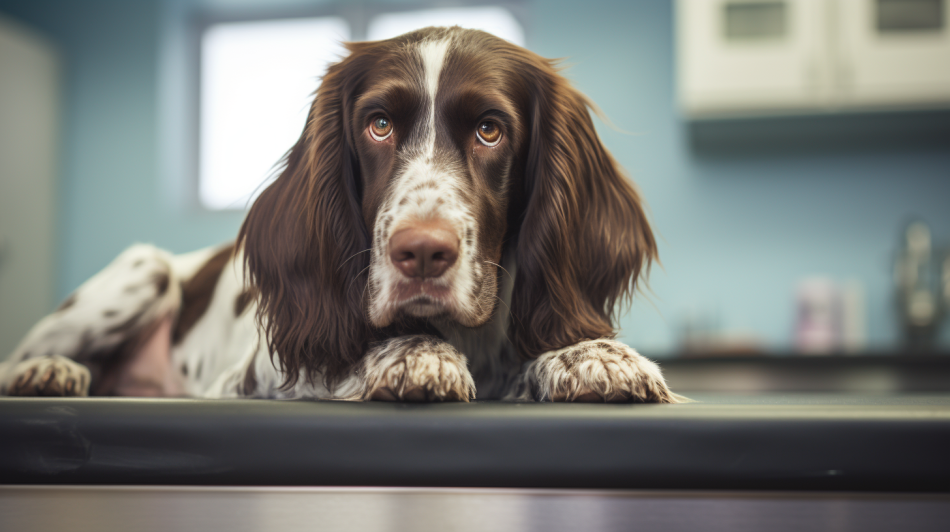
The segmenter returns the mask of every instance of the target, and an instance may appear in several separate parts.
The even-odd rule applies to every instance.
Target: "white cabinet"
[[[54,278],[57,156],[57,140],[59,136],[60,68],[56,50],[51,42],[6,17],[0,16],[0,361],[4,360],[33,324],[54,307]]]
[[[841,99],[850,105],[865,106],[921,106],[950,103],[950,11],[947,0],[843,0],[838,2],[840,17],[840,36],[837,43],[842,59],[840,81]]]
[[[679,97],[684,114],[693,118],[802,113],[871,108],[907,108],[950,105],[950,13],[948,0],[678,0],[676,17]]]

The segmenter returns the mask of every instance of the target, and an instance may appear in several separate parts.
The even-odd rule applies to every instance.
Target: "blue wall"
[[[163,137],[166,121],[167,82],[161,77],[167,5],[155,0],[88,0],[78,1],[32,0],[19,2],[0,0],[0,11],[42,31],[60,46],[65,72],[63,136],[62,143],[59,236],[60,245],[57,292],[62,298],[133,242],[151,242],[180,253],[233,238],[244,214],[235,212],[209,213],[193,207],[173,172],[181,169],[181,164],[167,165],[168,157],[182,157],[171,150]]]
[[[691,141],[692,130],[677,116],[675,94],[672,2],[665,1],[556,1],[535,2],[528,32],[529,46],[543,56],[567,58],[569,76],[625,134],[605,126],[599,128],[606,143],[642,189],[661,240],[662,268],[655,268],[651,279],[652,297],[639,299],[622,321],[623,337],[642,350],[659,355],[674,350],[679,319],[690,309],[716,314],[723,328],[751,330],[776,350],[791,346],[794,286],[801,277],[816,274],[861,280],[867,289],[869,338],[873,347],[896,343],[897,331],[891,309],[891,265],[899,229],[911,215],[929,220],[939,241],[950,242],[950,144],[945,136],[918,141],[794,146],[778,140],[771,149],[744,149],[741,139],[727,149],[704,148]],[[104,1],[0,0],[0,10],[49,34],[62,48],[66,65],[65,116],[59,292],[63,296],[133,241],[148,241],[180,252],[232,238],[241,220],[239,213],[206,213],[192,207],[181,174],[186,149],[178,142],[189,117],[181,111],[184,29],[197,0]],[[764,122],[765,131],[787,128],[789,121]],[[841,131],[863,134],[862,121]],[[904,120],[933,120],[924,113]],[[315,2],[285,1],[288,6]],[[254,6],[253,0],[231,3]]]

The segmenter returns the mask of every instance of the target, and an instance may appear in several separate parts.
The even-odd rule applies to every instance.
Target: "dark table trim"
[[[104,399],[0,399],[0,482],[27,484],[278,485],[557,488],[950,492],[950,400],[928,404],[794,405],[687,404],[683,405],[592,405],[483,403],[413,405],[369,403]]]

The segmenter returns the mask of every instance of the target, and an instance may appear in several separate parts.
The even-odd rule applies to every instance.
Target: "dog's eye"
[[[377,117],[372,122],[369,129],[372,136],[376,141],[382,141],[389,137],[392,134],[393,128],[391,121],[385,117]]]
[[[476,134],[480,142],[486,146],[492,147],[496,145],[500,142],[502,136],[500,127],[494,122],[490,121],[486,121],[479,124]]]

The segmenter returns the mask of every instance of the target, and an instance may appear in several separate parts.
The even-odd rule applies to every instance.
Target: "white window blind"
[[[443,8],[404,12],[387,13],[377,16],[370,22],[367,33],[367,40],[378,40],[394,37],[413,30],[430,26],[459,26],[465,28],[482,30],[521,46],[525,44],[524,29],[509,9],[495,6],[476,7]]]

